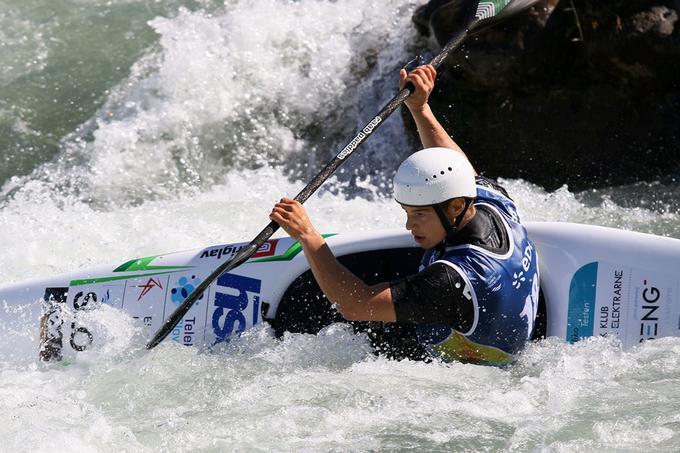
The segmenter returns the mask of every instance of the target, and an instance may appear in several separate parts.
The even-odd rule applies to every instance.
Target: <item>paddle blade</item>
[[[444,62],[450,53],[461,45],[468,35],[474,34],[528,8],[540,0],[460,0],[440,7],[440,9],[446,9],[449,14],[445,15],[437,26],[441,33],[434,33],[440,43],[443,39],[440,35],[444,34],[448,36],[450,23],[459,28],[462,24],[466,24],[448,38],[448,42],[430,64],[437,68]],[[435,25],[432,21],[437,19],[430,18],[430,26]]]
[[[536,4],[540,0],[483,0],[478,3],[475,15],[476,20],[471,28],[477,30],[493,25]]]

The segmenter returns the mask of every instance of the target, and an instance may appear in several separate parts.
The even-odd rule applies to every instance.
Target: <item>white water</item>
[[[506,370],[468,365],[387,361],[373,356],[366,340],[336,324],[317,336],[291,335],[279,342],[264,327],[255,329],[220,352],[207,352],[166,343],[147,354],[135,323],[112,308],[98,314],[109,341],[103,349],[82,354],[72,364],[43,366],[35,359],[0,357],[0,451],[601,451],[677,451],[680,447],[680,394],[677,390],[680,365],[680,339],[661,339],[624,353],[613,340],[598,339],[574,345],[548,340],[529,347],[516,366]],[[7,283],[135,257],[251,238],[265,225],[273,201],[302,189],[311,167],[329,158],[396,88],[396,69],[411,52],[406,43],[415,41],[409,22],[414,3],[406,1],[374,4],[357,0],[315,1],[257,0],[195,10],[151,21],[160,39],[132,66],[129,77],[111,89],[104,106],[80,128],[62,139],[58,157],[27,176],[18,175],[0,188],[0,280]],[[318,228],[327,232],[402,226],[403,215],[384,185],[409,146],[397,114],[355,155],[353,164],[306,204]],[[645,192],[637,186],[575,196],[566,187],[550,194],[526,181],[502,180],[519,204],[524,219],[584,222],[680,237],[678,206],[646,208],[636,197]],[[355,178],[372,168],[382,168],[386,177]],[[35,45],[37,71],[49,49]],[[648,189],[661,200],[671,188],[655,185]],[[26,320],[25,330],[35,329],[36,320]],[[17,69],[1,73],[15,81]]]

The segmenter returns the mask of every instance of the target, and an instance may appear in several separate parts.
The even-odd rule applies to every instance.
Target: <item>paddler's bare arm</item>
[[[434,87],[436,75],[436,70],[431,64],[418,67],[411,72],[407,74],[404,69],[400,69],[400,89],[404,87],[407,82],[412,82],[416,89],[405,102],[415,121],[422,144],[425,148],[436,147],[442,147],[451,149],[466,155],[444,129],[434,115],[428,103],[429,97]]]
[[[327,245],[324,238],[315,230],[304,209],[300,203],[289,198],[283,198],[273,209],[270,218],[278,223],[289,235],[300,243],[316,280],[324,293],[331,302],[335,304],[344,318],[348,320],[379,321],[394,322],[396,317],[389,285],[386,283],[370,286],[354,275],[337,260]]]

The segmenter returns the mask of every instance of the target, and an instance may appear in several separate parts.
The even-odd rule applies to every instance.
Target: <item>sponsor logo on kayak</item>
[[[89,291],[85,294],[83,291],[79,291],[74,297],[73,304],[74,309],[78,310],[87,305],[91,303],[96,304],[98,300],[97,294],[93,291]]]
[[[661,306],[661,291],[656,287],[650,284],[647,279],[644,279],[641,293],[642,299],[642,304],[640,308],[640,342],[649,339],[653,339],[658,336],[659,316],[657,312]]]
[[[176,305],[180,305],[195,289],[201,282],[201,279],[192,274],[190,278],[185,276],[180,277],[177,282],[177,285],[170,290],[171,301]],[[203,297],[202,293],[194,303],[194,305],[198,306]]]
[[[279,239],[274,239],[266,242],[253,254],[251,258],[267,257],[272,256],[275,254],[277,244],[278,244]]]
[[[355,138],[338,154],[337,159],[344,160],[348,156],[355,151],[355,150],[364,139],[373,132],[374,129],[382,122],[382,118],[376,116],[372,121],[365,126],[363,130],[359,132]]]
[[[574,273],[569,286],[569,301],[567,317],[567,324],[566,337],[569,342],[573,343],[583,338],[592,336],[594,332],[597,279],[599,262],[591,262],[581,267]]]
[[[611,306],[607,305],[600,307],[599,322],[599,327],[601,330],[600,336],[604,336],[609,333],[607,329],[616,330],[620,328],[621,314],[621,303],[623,287],[624,270],[620,269],[614,269],[613,274],[612,290],[611,295]]]
[[[188,317],[180,321],[177,325],[173,330],[171,336],[172,340],[184,344],[182,345],[190,346],[195,344],[195,338],[197,329],[196,320],[196,316]]]
[[[144,317],[136,316],[131,317],[136,320],[140,320],[141,319],[144,326],[147,327],[151,327],[153,323],[153,317],[151,316],[142,316]]]
[[[58,361],[62,359],[63,336],[62,327],[64,323],[64,316],[62,309],[67,300],[68,288],[46,288],[43,299],[43,314],[40,320],[40,343],[39,356],[42,361]]]
[[[85,292],[80,291],[74,295],[73,303],[74,313],[71,327],[70,346],[76,351],[81,352],[88,348],[93,343],[94,338],[91,332],[85,327],[79,325],[78,320],[78,316],[80,312],[93,309],[97,307],[98,298],[96,293],[92,291]]]
[[[206,250],[200,254],[200,258],[215,258],[219,260],[223,258],[230,259],[248,245],[227,245],[220,247]],[[250,257],[255,258],[273,256],[275,253],[278,242],[278,239],[274,239],[266,242]]]
[[[160,281],[152,277],[153,278],[149,278],[146,284],[135,286],[138,288],[143,288],[139,295],[137,301],[141,301],[148,293],[152,291],[152,289],[156,287],[162,290],[163,287]]]
[[[197,316],[189,314],[176,325],[171,334],[171,339],[184,345],[189,346],[196,344],[195,338],[197,331]],[[195,288],[201,283],[202,279],[194,275],[186,275],[178,278],[174,286],[170,290],[170,301],[175,305],[179,306],[190,294],[194,292]],[[205,292],[195,301],[193,306],[199,306],[204,296]]]
[[[256,324],[260,302],[261,280],[233,274],[225,273],[218,278],[214,302],[215,309],[212,316],[212,328],[216,337],[215,344],[228,341],[233,335],[237,335],[244,331],[248,325],[245,311],[252,302],[252,325]]]

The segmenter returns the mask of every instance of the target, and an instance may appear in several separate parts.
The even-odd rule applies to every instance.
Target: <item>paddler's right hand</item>
[[[407,106],[412,113],[416,113],[422,110],[427,104],[430,95],[434,87],[436,75],[436,70],[433,66],[428,64],[428,65],[419,66],[411,72],[407,74],[405,69],[400,69],[400,89],[404,88],[406,83],[410,82],[415,86],[415,91],[407,98],[405,102]]]
[[[323,243],[323,238],[316,230],[312,224],[302,204],[297,201],[287,197],[285,197],[275,204],[269,218],[277,223],[294,239],[304,246],[309,242],[319,242],[319,238]]]

